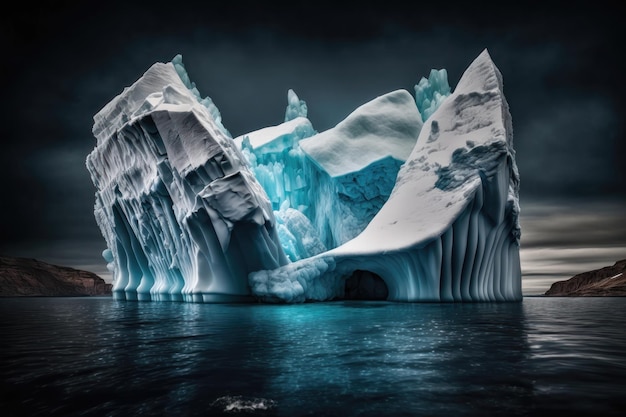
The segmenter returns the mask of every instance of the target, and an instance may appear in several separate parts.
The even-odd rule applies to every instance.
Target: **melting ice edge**
[[[179,55],[168,63],[156,63],[94,116],[95,149],[87,156],[86,165],[96,189],[94,214],[108,247],[102,254],[113,275],[113,295],[121,299],[221,302],[259,301],[292,303],[343,298],[356,286],[361,295],[381,295],[390,301],[517,301],[522,299],[519,248],[519,176],[515,160],[511,116],[503,91],[502,77],[486,50],[471,63],[451,93],[445,70],[434,71],[415,86],[415,97],[405,90],[393,91],[362,105],[335,127],[318,133],[307,118],[307,105],[290,89],[284,123],[233,138],[221,120],[220,112],[209,97],[203,98],[189,78]]]

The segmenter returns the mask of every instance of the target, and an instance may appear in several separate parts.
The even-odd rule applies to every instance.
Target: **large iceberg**
[[[249,300],[248,274],[259,269],[273,269],[288,262],[280,244],[271,205],[230,135],[220,121],[219,112],[210,99],[201,99],[195,88],[186,79],[182,62],[178,56],[172,63],[153,65],[138,81],[124,91],[94,116],[93,132],[98,144],[87,158],[86,164],[96,188],[95,216],[109,248],[102,253],[114,275],[113,293],[119,298],[221,302]]]
[[[103,254],[114,274],[114,294],[120,298],[201,301],[238,301],[250,299],[272,302],[297,302],[343,298],[364,298],[403,301],[513,301],[521,299],[521,277],[519,261],[518,177],[513,148],[511,118],[502,90],[502,77],[485,50],[468,68],[451,95],[445,70],[435,70],[415,86],[415,99],[405,90],[396,90],[365,103],[332,129],[318,133],[307,118],[307,104],[289,89],[284,123],[232,138],[222,123],[219,111],[209,97],[202,98],[185,71],[179,55],[168,64],[155,64],[132,86],[123,91],[93,118],[97,145],[86,161],[96,188],[95,216],[109,247]]]

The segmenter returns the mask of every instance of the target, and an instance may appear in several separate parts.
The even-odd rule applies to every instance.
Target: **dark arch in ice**
[[[345,281],[345,290],[343,299],[348,300],[387,300],[389,295],[389,290],[387,284],[382,277],[375,273],[370,271],[356,269]]]

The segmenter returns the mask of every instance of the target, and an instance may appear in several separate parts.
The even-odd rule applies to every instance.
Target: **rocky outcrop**
[[[545,294],[548,296],[626,296],[626,259],[614,263],[614,265],[595,270],[582,273],[564,281],[555,282]]]
[[[93,273],[68,267],[53,265],[34,259],[6,257],[0,257],[0,296],[4,297],[25,296],[102,296],[111,295],[111,284],[107,284],[103,279]]]

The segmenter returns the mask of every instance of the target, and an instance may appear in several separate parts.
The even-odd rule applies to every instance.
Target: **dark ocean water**
[[[221,305],[157,302],[126,302],[103,298],[54,298],[0,299],[0,416],[209,416],[213,415],[342,416],[443,416],[626,415],[626,298],[526,298],[519,304],[413,304],[361,301],[295,305]]]

